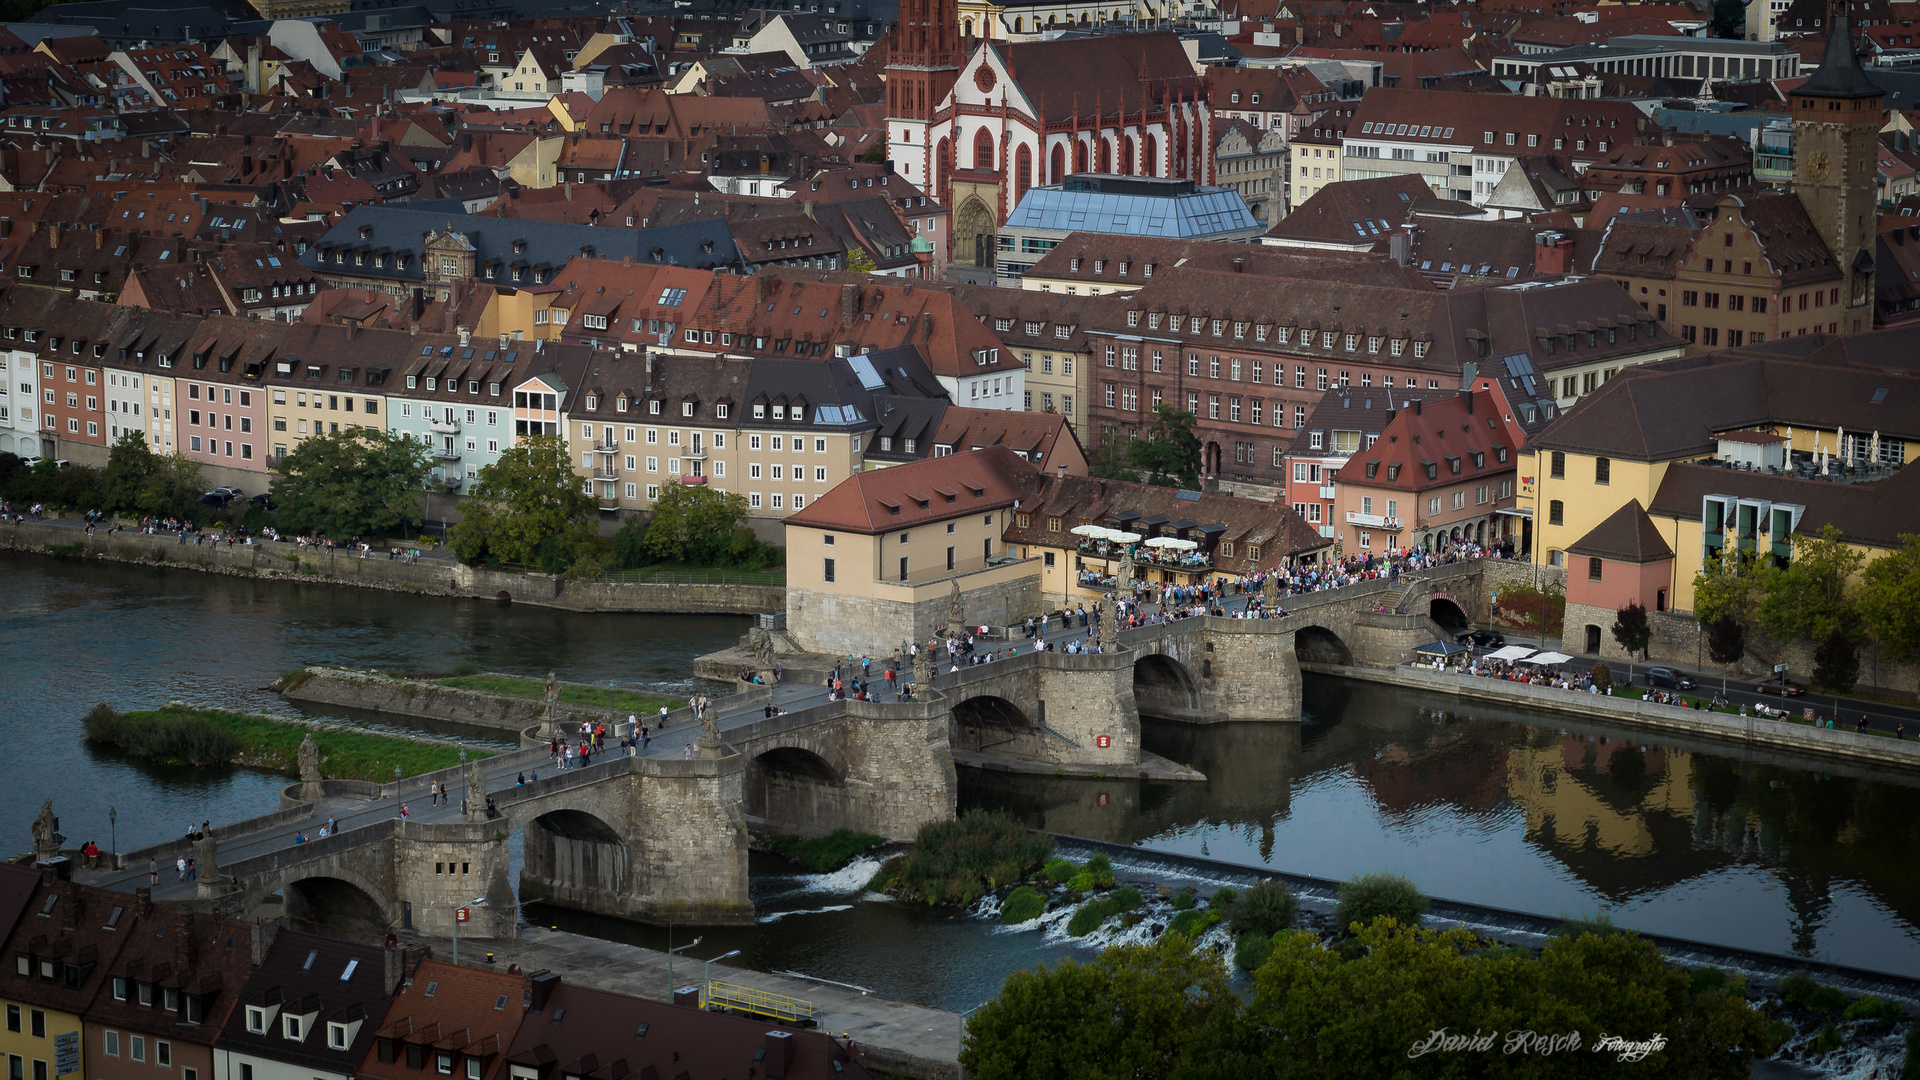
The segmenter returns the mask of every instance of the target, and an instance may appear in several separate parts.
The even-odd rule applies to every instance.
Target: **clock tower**
[[[1821,64],[1804,84],[1791,92],[1794,135],[1794,190],[1844,278],[1841,332],[1872,330],[1876,240],[1878,135],[1884,119],[1882,90],[1868,78],[1859,61],[1851,33],[1846,0],[1829,4],[1829,32]]]

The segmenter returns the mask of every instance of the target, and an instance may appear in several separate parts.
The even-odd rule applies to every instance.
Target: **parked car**
[[[199,500],[201,504],[211,507],[222,508],[227,506],[232,498],[221,489],[216,489],[203,494]]]
[[[1506,644],[1503,635],[1493,631],[1483,630],[1476,630],[1459,634],[1456,638],[1456,643],[1479,648],[1486,648],[1490,649],[1502,647]]]
[[[249,502],[266,510],[271,511],[276,509],[276,505],[269,494],[263,493],[250,498]]]
[[[220,494],[231,500],[240,498],[244,496],[244,492],[240,489],[229,487],[215,487],[214,493]]]
[[[1696,683],[1690,677],[1665,667],[1648,668],[1644,678],[1648,686],[1655,686],[1673,689],[1689,690],[1696,688]]]
[[[1786,678],[1778,678],[1765,681],[1755,686],[1755,692],[1762,694],[1776,694],[1783,697],[1798,696],[1805,692],[1805,686]]]

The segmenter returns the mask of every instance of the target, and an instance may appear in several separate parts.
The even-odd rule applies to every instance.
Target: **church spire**
[[[1882,96],[1882,90],[1869,79],[1860,62],[1847,8],[1850,0],[1836,0],[1829,6],[1829,28],[1821,62],[1814,73],[1795,93],[1821,97],[1849,99]]]

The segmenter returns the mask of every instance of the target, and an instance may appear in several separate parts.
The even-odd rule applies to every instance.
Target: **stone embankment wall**
[[[268,542],[251,545],[181,544],[177,536],[98,531],[91,538],[76,528],[43,522],[0,525],[0,548],[155,566],[168,566],[256,578],[383,589],[425,595],[467,597],[584,611],[686,614],[750,614],[785,610],[785,587],[761,585],[665,584],[579,581],[543,574],[503,572],[465,566],[443,558],[412,563],[376,556],[363,559],[353,552]]]
[[[401,679],[372,672],[310,666],[301,675],[287,680],[281,694],[290,700],[461,723],[518,732],[544,724],[547,714],[543,701],[502,696],[448,687],[425,681]],[[564,725],[606,721],[610,714],[607,707],[562,703],[555,708],[556,719]],[[726,706],[763,702],[770,693],[770,687],[740,685],[743,695],[724,698]],[[670,712],[670,720],[693,724],[692,710],[683,706]],[[631,710],[624,710],[613,718],[623,723]]]
[[[1689,709],[1628,698],[1589,694],[1555,688],[1406,667],[1386,670],[1326,665],[1302,665],[1310,672],[1364,680],[1533,710],[1545,710],[1643,729],[1685,734],[1776,749],[1885,765],[1920,768],[1920,738],[1904,741],[1846,730],[1825,730],[1788,722]]]

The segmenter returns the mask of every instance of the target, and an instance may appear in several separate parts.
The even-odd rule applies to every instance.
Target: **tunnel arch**
[[[1200,685],[1193,672],[1185,663],[1164,653],[1148,653],[1136,658],[1133,667],[1133,689],[1140,715],[1172,719],[1191,718],[1201,710]]]
[[[316,875],[287,881],[281,890],[287,916],[296,924],[315,929],[384,935],[398,920],[367,883],[340,876]]]
[[[1343,666],[1351,666],[1353,662],[1351,649],[1339,635],[1323,626],[1313,625],[1296,630],[1294,643],[1295,651],[1300,661],[1310,663],[1337,664]]]
[[[1435,595],[1429,599],[1428,612],[1430,618],[1450,635],[1456,635],[1470,629],[1471,621],[1464,607],[1452,597],[1443,595]]]

